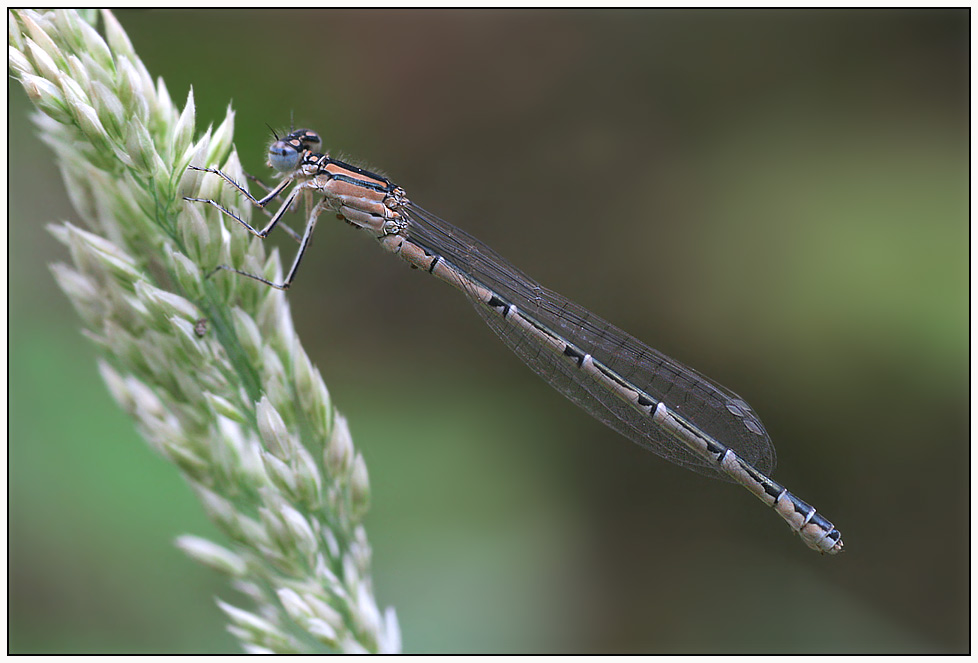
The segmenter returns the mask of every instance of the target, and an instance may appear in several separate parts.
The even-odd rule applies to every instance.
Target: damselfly
[[[823,553],[836,554],[844,549],[840,532],[811,506],[768,477],[776,463],[774,446],[758,417],[743,399],[693,370],[651,348],[560,295],[539,285],[479,240],[414,204],[403,190],[384,177],[320,153],[321,139],[317,133],[302,129],[275,141],[269,148],[268,165],[282,175],[282,181],[259,199],[220,170],[191,166],[195,170],[217,174],[262,210],[294,184],[266,225],[259,230],[214,200],[190,197],[186,200],[210,204],[261,238],[266,238],[303,193],[314,197],[303,234],[287,229],[300,247],[282,284],[224,265],[218,266],[286,291],[291,285],[320,215],[326,210],[376,238],[383,248],[463,292],[482,318],[525,363],[562,394],[616,431],[658,455],[681,466],[720,479],[739,483],[778,513],[809,547]]]

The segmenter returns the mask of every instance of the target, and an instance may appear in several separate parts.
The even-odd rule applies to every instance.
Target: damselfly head
[[[271,144],[268,151],[268,166],[280,172],[285,173],[295,170],[300,164],[305,153],[318,151],[322,143],[320,136],[316,132],[306,129],[298,129]]]
[[[301,129],[294,132],[292,135],[298,137],[301,141],[304,148],[305,149],[312,152],[316,152],[320,150],[322,145],[322,140],[318,133],[307,129]]]

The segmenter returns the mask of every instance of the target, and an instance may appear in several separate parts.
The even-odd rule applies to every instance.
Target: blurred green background
[[[779,451],[778,479],[833,520],[843,533],[848,552],[832,559],[809,551],[747,492],[666,463],[600,425],[533,376],[484,326],[458,293],[402,265],[344,224],[322,224],[290,296],[297,327],[369,463],[374,501],[367,519],[379,603],[396,606],[407,652],[712,653],[965,653],[969,647],[969,152],[968,9],[937,11],[118,11],[118,16],[153,76],[162,76],[180,105],[193,86],[200,128],[220,120],[229,101],[237,111],[237,144],[247,171],[262,173],[269,125],[320,130],[329,149],[392,176],[420,204],[482,239],[535,278],[744,396],[761,415]],[[10,248],[9,647],[12,652],[238,652],[212,597],[247,602],[171,545],[178,534],[216,535],[176,471],[148,449],[99,381],[93,351],[47,267],[67,254],[44,229],[47,222],[74,218],[54,164],[27,121],[27,97],[10,81]]]

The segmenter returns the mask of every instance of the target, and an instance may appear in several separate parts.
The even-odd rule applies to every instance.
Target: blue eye
[[[279,172],[290,172],[298,167],[300,160],[300,151],[293,145],[282,140],[274,142],[269,148],[268,155],[268,165]]]

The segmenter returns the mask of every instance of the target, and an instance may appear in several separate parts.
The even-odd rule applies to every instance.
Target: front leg
[[[255,235],[263,238],[280,222],[281,218],[291,205],[296,195],[290,195],[280,209],[274,215],[265,207],[279,195],[295,179],[289,176],[272,189],[268,189],[265,185],[259,182],[260,185],[268,191],[267,195],[261,199],[257,199],[246,189],[225,173],[218,169],[204,168],[191,165],[188,169],[215,174],[219,176],[247,198],[253,204],[261,209],[271,219],[267,226],[261,231],[257,230],[238,216],[216,201],[208,199],[189,197],[183,197],[188,201],[207,203],[215,207],[227,216],[237,221]],[[281,226],[297,243],[302,241],[303,236],[282,222]]]
[[[328,207],[328,202],[325,198],[313,208],[308,219],[303,236],[301,238],[299,248],[287,275],[282,283],[275,283],[262,276],[243,271],[228,265],[220,265],[207,274],[208,278],[218,271],[225,270],[253,279],[280,290],[288,290],[294,279],[306,249],[311,245],[314,232],[319,215]],[[290,199],[296,195],[296,191],[292,192]]]
[[[262,199],[257,199],[246,189],[229,176],[219,169],[205,168],[189,165],[188,169],[215,174],[219,176],[241,193],[251,202],[258,207],[263,208],[271,201],[277,197],[293,181],[294,177],[286,177],[277,186],[272,189]]]

